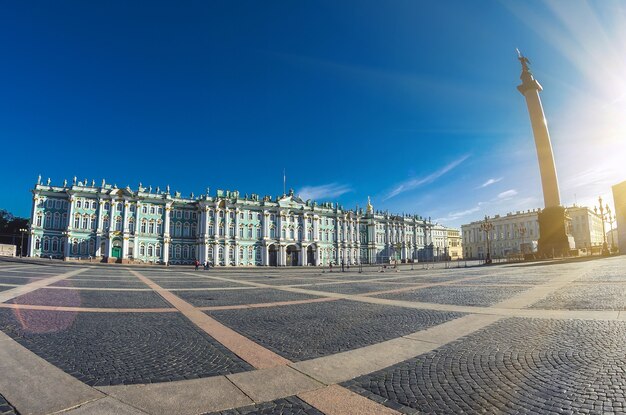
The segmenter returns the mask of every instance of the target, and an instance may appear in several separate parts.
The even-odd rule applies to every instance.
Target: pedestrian
[[[194,264],[195,266],[195,267],[196,272],[199,268],[199,261],[197,260],[196,259]]]
[[[344,272],[344,268],[345,264],[343,258],[341,261],[341,272]]]
[[[331,260],[329,263],[329,272],[332,272],[332,266],[333,264]]]

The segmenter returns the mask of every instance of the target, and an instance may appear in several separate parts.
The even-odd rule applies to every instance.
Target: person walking
[[[343,259],[341,261],[341,272],[344,272],[344,269],[345,263]]]
[[[196,259],[194,264],[195,266],[195,267],[196,272],[199,268],[199,261],[197,260]]]

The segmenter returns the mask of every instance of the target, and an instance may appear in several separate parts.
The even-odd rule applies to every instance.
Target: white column
[[[266,243],[263,245],[262,258],[262,263],[264,266],[268,266],[269,264],[269,251],[268,246]]]
[[[169,261],[170,235],[170,226],[171,208],[171,204],[167,203],[165,207],[165,212],[163,242],[163,250],[162,254],[163,258],[163,262],[167,264]],[[136,227],[139,226],[138,216],[139,209],[138,205],[136,209],[137,214],[136,221]],[[135,245],[134,249],[137,250],[139,249],[138,243],[138,239],[136,236],[135,241]],[[134,233],[137,235],[137,228]]]
[[[313,241],[318,241],[319,233],[319,217],[316,215],[314,215],[313,220]]]
[[[306,266],[307,264],[307,247],[303,245],[301,245],[301,256],[300,254],[301,262],[300,266]]]

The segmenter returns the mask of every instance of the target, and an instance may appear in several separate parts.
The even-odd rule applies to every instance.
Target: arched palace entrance
[[[278,251],[278,247],[275,245],[270,245],[268,249],[269,258],[268,259],[268,265],[271,266],[277,266]]]
[[[284,265],[291,266],[298,266],[299,264],[299,259],[300,249],[295,245],[289,245],[286,249],[286,264]]]
[[[307,248],[307,264],[313,266],[317,265],[316,264],[315,261],[316,247],[313,245],[309,245]]]

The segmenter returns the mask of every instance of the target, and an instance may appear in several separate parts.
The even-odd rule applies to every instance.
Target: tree
[[[16,217],[11,213],[4,209],[0,209],[0,243],[11,244],[16,245],[17,240],[21,235],[20,229],[28,229],[29,225],[29,219],[26,218]]]

